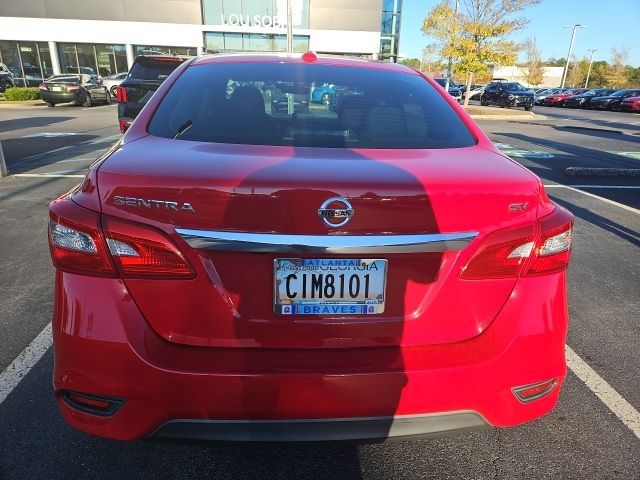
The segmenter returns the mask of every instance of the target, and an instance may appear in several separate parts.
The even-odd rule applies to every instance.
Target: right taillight
[[[117,103],[126,103],[128,100],[126,87],[121,86],[117,86],[116,89],[116,99]]]
[[[501,230],[487,235],[482,244],[460,272],[460,277],[469,280],[496,278],[509,278],[545,274],[561,271],[567,268],[570,259],[573,218],[572,214],[562,207],[557,206],[553,212],[539,220],[537,229],[534,224],[528,226]]]
[[[87,275],[132,278],[169,278],[182,279],[195,277],[195,272],[179,250],[164,233],[151,227],[101,215],[76,204],[66,196],[53,202],[50,207],[49,240],[53,264],[62,271]]]

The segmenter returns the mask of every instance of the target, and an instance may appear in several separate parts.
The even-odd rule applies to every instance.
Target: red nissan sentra
[[[80,430],[112,439],[174,438],[225,441],[298,441],[375,440],[459,431],[484,426],[509,427],[536,419],[553,409],[566,373],[564,346],[567,329],[566,269],[570,258],[572,215],[549,200],[538,177],[501,153],[454,100],[432,80],[407,67],[397,64],[319,57],[311,53],[295,57],[272,55],[222,55],[186,61],[164,82],[121,140],[91,166],[83,184],[51,203],[49,238],[57,273],[53,327],[55,353],[54,392],[65,421]],[[310,103],[315,87],[334,85],[329,102]],[[287,105],[272,109],[275,98]]]

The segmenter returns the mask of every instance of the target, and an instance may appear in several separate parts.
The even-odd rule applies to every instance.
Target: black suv
[[[4,63],[0,63],[0,93],[3,93],[7,89],[15,86],[14,82],[13,75],[9,69]]]
[[[534,104],[534,95],[523,86],[516,82],[493,82],[486,86],[480,100],[483,106],[494,104],[502,108],[517,107],[524,107],[524,110],[531,111]]]
[[[130,124],[153,94],[167,77],[182,63],[190,57],[186,57],[163,55],[142,55],[136,57],[126,78],[116,89],[116,97],[118,104],[118,113],[120,130],[124,133]]]

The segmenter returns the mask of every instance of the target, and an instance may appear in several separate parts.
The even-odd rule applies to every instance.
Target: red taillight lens
[[[124,103],[128,101],[126,87],[118,86],[116,88],[116,101],[119,103]]]
[[[74,91],[79,89],[80,88],[78,84],[70,84],[67,88],[68,91]]]
[[[518,276],[522,274],[534,245],[534,224],[514,229],[501,230],[491,234],[486,237],[483,245],[471,259],[461,272],[460,277],[466,279],[505,278]]]
[[[110,252],[121,275],[126,278],[193,278],[195,273],[187,261],[171,240],[158,230],[111,217],[104,217],[105,234]]]
[[[53,264],[61,270],[74,273],[113,277],[116,273],[109,257],[100,227],[100,218],[99,214],[79,206],[66,197],[53,202],[50,207],[49,242]]]
[[[536,245],[535,254],[527,271],[527,276],[557,272],[566,269],[569,263],[571,252],[572,237],[573,215],[565,209],[557,206],[554,212],[540,220],[541,231],[540,238]]]
[[[39,89],[42,90],[48,90],[47,86],[43,83],[40,83],[39,85]]]
[[[555,211],[538,221],[538,232],[534,233],[534,225],[512,229],[501,230],[488,235],[484,240],[482,245],[459,274],[461,278],[471,280],[494,278],[507,278],[545,274],[561,271],[567,268],[570,259],[573,218],[572,214],[563,208],[556,205]]]

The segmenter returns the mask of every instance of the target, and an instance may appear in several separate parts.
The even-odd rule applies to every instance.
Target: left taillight
[[[53,264],[59,269],[67,272],[99,276],[116,277],[116,271],[108,253],[104,237],[100,225],[100,214],[79,206],[65,196],[53,202],[50,207],[49,232],[49,242]]]
[[[66,272],[95,276],[133,278],[173,278],[178,279],[193,278],[195,274],[194,270],[179,250],[164,233],[151,227],[101,215],[78,205],[66,196],[53,202],[50,207],[49,242],[54,266]]]
[[[42,90],[48,90],[48,89],[45,83],[40,83],[39,85],[39,89]]]

